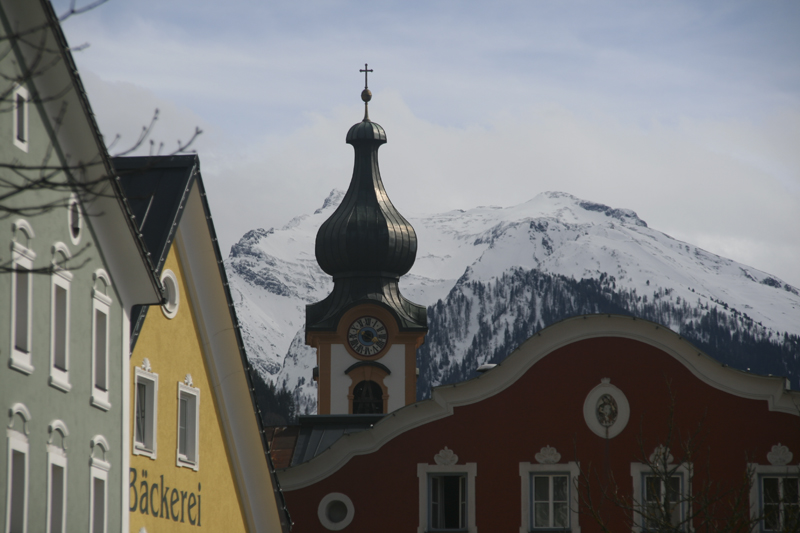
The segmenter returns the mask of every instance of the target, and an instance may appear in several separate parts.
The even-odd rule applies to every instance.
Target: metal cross
[[[359,72],[364,72],[365,74],[365,89],[369,88],[368,87],[368,81],[367,76],[368,78],[368,73],[373,72],[373,69],[368,69],[368,65],[369,64],[365,63],[365,69],[360,69]]]

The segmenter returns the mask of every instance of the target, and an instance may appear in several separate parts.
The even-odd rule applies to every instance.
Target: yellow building
[[[194,531],[288,531],[290,522],[274,475],[257,405],[252,394],[251,369],[245,354],[199,170],[197,155],[158,157],[118,158],[113,161],[164,289],[164,306],[135,309],[132,314],[131,398],[131,420],[127,429],[130,454],[128,499],[131,532]]]

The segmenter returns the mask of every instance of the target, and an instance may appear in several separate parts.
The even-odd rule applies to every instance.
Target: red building
[[[279,478],[295,522],[294,533],[330,530],[400,532],[447,531],[522,532],[542,530],[600,531],[599,520],[615,531],[646,529],[660,518],[679,526],[693,522],[697,528],[707,502],[716,504],[707,512],[732,520],[731,504],[747,519],[767,512],[759,530],[780,530],[797,509],[798,460],[800,456],[800,394],[787,390],[784,378],[751,375],[720,365],[670,330],[653,323],[628,317],[598,315],[569,319],[545,329],[524,343],[499,366],[472,380],[435,389],[430,400],[412,404],[387,415],[370,429],[339,438],[330,448],[307,461],[279,472]],[[616,489],[617,501],[608,498]]]

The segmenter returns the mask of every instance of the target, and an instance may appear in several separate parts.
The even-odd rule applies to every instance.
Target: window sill
[[[60,379],[62,378],[52,375],[51,375],[49,379],[49,383],[51,386],[64,392],[69,392],[72,387],[68,380]]]
[[[22,352],[17,352],[15,349],[15,353],[12,356],[9,362],[10,368],[17,370],[25,374],[29,375],[34,371],[34,367],[28,362],[21,359],[29,359],[31,354],[25,354]]]
[[[107,411],[112,407],[111,403],[105,398],[96,393],[91,396],[91,404],[96,407],[102,410]]]
[[[185,468],[189,468],[195,471],[199,471],[199,462],[190,460],[183,455],[179,454],[176,462],[176,466]]]
[[[155,450],[151,450],[147,448],[139,443],[135,443],[132,452],[135,455],[142,455],[148,457],[153,460],[157,458]]]

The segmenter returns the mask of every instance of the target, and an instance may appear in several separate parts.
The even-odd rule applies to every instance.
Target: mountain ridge
[[[431,332],[418,357],[423,387],[435,386],[444,380],[467,377],[463,371],[447,373],[444,366],[462,367],[471,346],[489,325],[472,316],[469,322],[458,325],[465,335],[452,345],[435,340],[436,318],[457,310],[456,299],[474,299],[474,306],[482,305],[473,290],[498,290],[498,279],[515,286],[513,300],[539,303],[539,296],[521,298],[521,280],[529,278],[553,289],[553,302],[568,296],[575,300],[574,312],[596,299],[596,309],[621,306],[622,311],[648,313],[674,321],[664,325],[678,332],[703,318],[708,325],[718,317],[704,319],[713,307],[726,315],[725,323],[738,324],[750,321],[758,327],[743,337],[759,343],[762,339],[800,336],[800,291],[776,277],[673,238],[648,226],[634,211],[583,200],[567,193],[548,191],[513,207],[485,206],[417,217],[407,217],[417,231],[419,246],[416,263],[399,285],[405,297],[429,307]],[[314,351],[303,344],[304,306],[327,297],[332,287],[331,279],[320,270],[313,254],[317,228],[334,210],[345,193],[335,188],[313,214],[296,217],[279,230],[259,228],[248,232],[232,248],[225,262],[250,359],[264,376],[293,390],[299,412],[314,412],[316,391],[310,377],[315,362]],[[526,317],[536,325],[519,326],[523,332],[545,326],[559,314],[538,312]],[[433,359],[443,372],[426,372]],[[450,352],[445,363],[440,357],[446,346]],[[779,351],[781,358],[796,357],[796,351],[787,355]],[[667,312],[665,305],[679,310]]]

